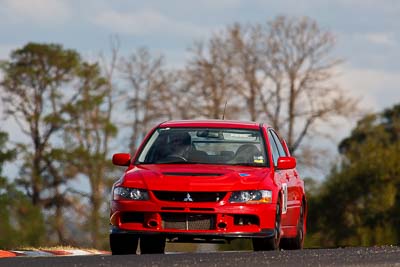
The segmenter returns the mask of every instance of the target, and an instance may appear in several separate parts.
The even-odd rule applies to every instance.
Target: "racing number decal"
[[[282,214],[286,214],[287,210],[288,191],[287,184],[288,183],[282,183],[283,198],[282,203]]]

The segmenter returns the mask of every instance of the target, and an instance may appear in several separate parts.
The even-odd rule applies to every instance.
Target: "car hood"
[[[180,191],[204,191],[206,192],[244,190],[251,190],[258,189],[260,182],[267,178],[270,172],[270,168],[262,167],[232,166],[222,165],[207,165],[199,164],[194,166],[187,164],[159,164],[155,165],[139,165],[127,171],[122,181],[121,186],[145,188],[151,190]]]

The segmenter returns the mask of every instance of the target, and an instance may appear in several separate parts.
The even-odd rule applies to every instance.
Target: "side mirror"
[[[121,166],[128,166],[130,165],[130,161],[131,159],[130,154],[126,153],[115,153],[112,158],[112,162],[114,165]]]
[[[296,166],[296,159],[293,157],[279,157],[277,165],[277,169],[279,170],[294,169]]]

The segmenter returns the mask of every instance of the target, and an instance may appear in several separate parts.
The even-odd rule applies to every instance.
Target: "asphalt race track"
[[[147,266],[152,267],[175,266],[241,266],[245,267],[254,266],[356,266],[400,266],[400,247],[392,246],[387,246],[383,247],[357,248],[319,249],[307,249],[299,251],[279,251],[257,252],[224,252],[202,253],[193,253],[158,255],[139,255],[117,256],[105,255],[83,256],[34,257],[22,257],[6,258],[0,259],[0,266],[15,267],[22,266],[37,267],[90,266]]]

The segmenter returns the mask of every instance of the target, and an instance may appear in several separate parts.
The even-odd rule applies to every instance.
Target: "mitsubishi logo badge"
[[[193,202],[193,199],[192,199],[190,194],[188,192],[187,194],[183,201],[186,202]]]

